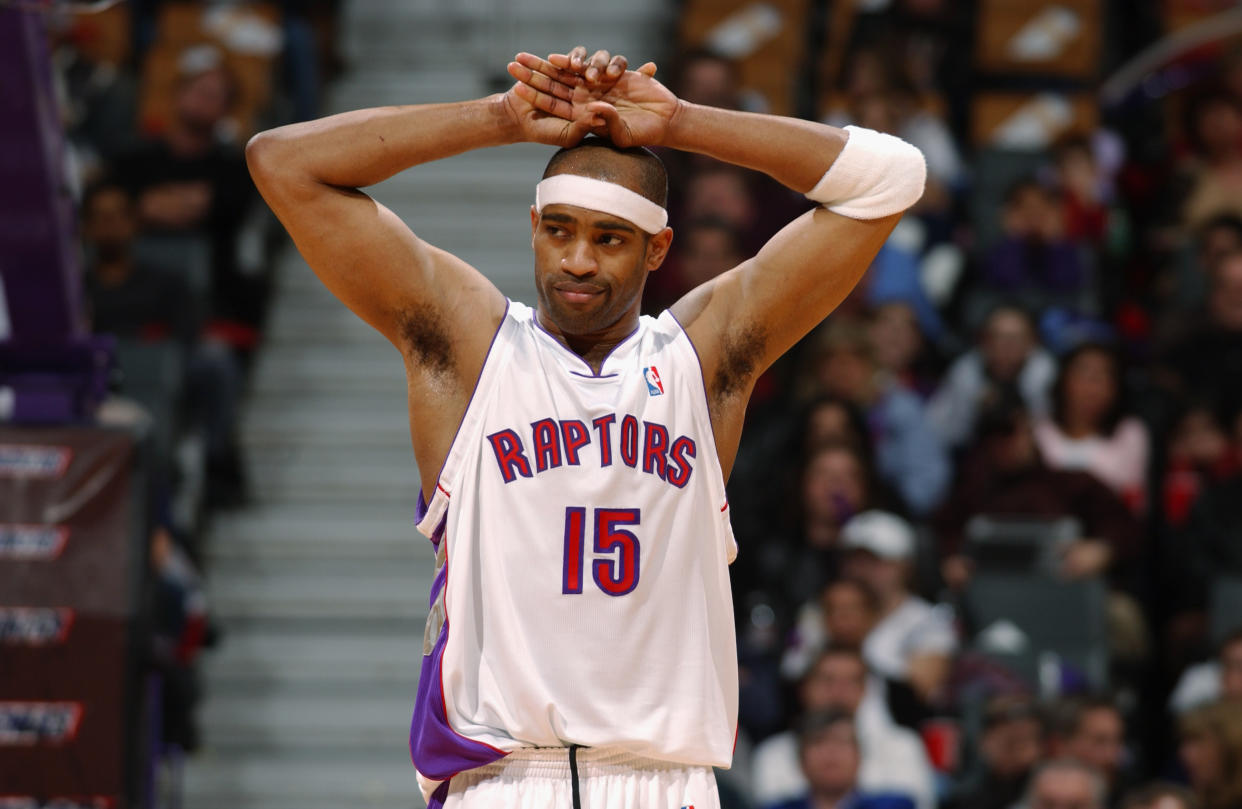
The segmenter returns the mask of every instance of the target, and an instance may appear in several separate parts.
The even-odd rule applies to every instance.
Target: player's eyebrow
[[[637,232],[633,226],[623,221],[615,220],[597,220],[591,224],[594,228],[604,230],[615,230],[633,234]]]
[[[622,220],[603,219],[590,222],[591,227],[597,229],[618,231],[633,234],[637,233],[636,227]],[[560,223],[578,224],[578,219],[568,213],[556,212],[549,212],[541,215],[543,220]]]

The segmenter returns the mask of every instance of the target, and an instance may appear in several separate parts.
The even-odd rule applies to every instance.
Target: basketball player
[[[862,129],[843,130],[801,120],[721,110],[682,102],[654,78],[654,64],[628,71],[623,57],[578,49],[544,59],[522,53],[507,68],[517,82],[507,93],[461,103],[362,110],[262,133],[249,143],[247,158],[258,186],[315,272],[345,304],[386,336],[404,357],[413,447],[422,478],[417,527],[435,543],[438,561],[409,747],[431,807],[718,807],[711,766],[729,766],[736,734],[737,667],[727,566],[736,554],[725,491],[752,385],[761,372],[827,315],[853,288],[900,216],[922,193],[925,171],[921,153],[896,138]],[[530,211],[538,307],[508,301],[477,269],[421,240],[396,216],[358,190],[419,164],[478,148],[523,141],[557,145]],[[664,166],[644,146],[683,149],[762,171],[824,205],[788,225],[753,258],[698,288],[656,319],[638,315],[646,275],[659,268],[670,246]]]

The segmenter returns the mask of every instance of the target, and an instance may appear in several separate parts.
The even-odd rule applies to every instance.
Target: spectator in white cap
[[[915,532],[906,521],[890,513],[873,510],[856,515],[843,526],[841,536],[845,575],[860,579],[872,587],[879,599],[879,620],[863,643],[863,655],[871,670],[885,678],[889,687],[889,705],[897,722],[915,724],[921,718],[925,708],[939,697],[948,676],[957,640],[951,613],[945,606],[935,606],[910,591],[916,553]]]

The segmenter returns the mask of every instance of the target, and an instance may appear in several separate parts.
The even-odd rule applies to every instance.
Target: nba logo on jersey
[[[664,389],[656,366],[648,366],[643,369],[644,376],[648,389],[649,395],[654,396],[663,395]]]

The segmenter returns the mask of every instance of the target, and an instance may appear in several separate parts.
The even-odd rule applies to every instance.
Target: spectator
[[[666,309],[695,287],[735,267],[745,259],[738,234],[734,227],[721,218],[708,218],[696,219],[679,229],[677,244],[670,253],[668,264],[651,278],[645,290],[648,310],[655,313]]]
[[[858,787],[868,792],[890,792],[903,794],[914,800],[919,809],[932,809],[935,805],[933,774],[921,741],[916,734],[893,723],[882,702],[883,684],[868,676],[866,666],[858,650],[832,645],[819,655],[799,684],[798,699],[804,716],[824,711],[836,711],[853,720],[860,756],[857,778]],[[768,738],[755,749],[752,761],[755,798],[761,804],[792,798],[806,791],[808,784],[799,762],[797,735],[790,730]]]
[[[971,517],[982,514],[1052,518],[1072,515],[1082,522],[1083,537],[1067,546],[1063,554],[1060,573],[1068,578],[1084,578],[1116,571],[1138,551],[1139,528],[1126,506],[1111,490],[1087,473],[1048,468],[1040,456],[1027,410],[1015,393],[1001,396],[980,419],[978,448],[967,457],[953,493],[938,516],[938,534],[946,583],[955,588],[964,586],[970,575],[970,563],[961,553],[966,523]]]
[[[677,92],[678,97],[689,102],[728,109],[742,109],[740,96],[741,78],[736,62],[709,49],[699,48],[684,54],[678,67]]]
[[[1199,803],[1193,792],[1180,785],[1167,782],[1154,782],[1135,789],[1126,795],[1120,803],[1119,809],[1200,809]]]
[[[809,402],[804,409],[804,416],[798,421],[801,426],[797,437],[802,441],[798,451],[806,455],[821,446],[836,443],[849,445],[863,453],[868,453],[870,448],[868,430],[864,415],[852,402],[838,396],[822,395]]]
[[[1018,390],[1029,411],[1037,417],[1050,412],[1049,394],[1056,372],[1056,364],[1051,355],[1039,345],[1033,321],[1023,308],[1013,305],[1000,305],[988,315],[979,333],[978,345],[954,362],[947,371],[944,380],[928,404],[928,419],[944,443],[952,449],[962,449],[973,435],[979,410],[1000,388],[1012,387]]]
[[[879,604],[878,621],[867,636],[862,649],[868,667],[887,680],[889,704],[895,718],[903,724],[916,726],[929,706],[942,696],[957,646],[952,614],[943,607],[934,606],[910,591],[916,552],[915,534],[907,522],[891,514],[874,510],[860,514],[849,521],[841,530],[842,548],[847,554],[842,567],[846,575],[860,579],[875,591]]]
[[[836,577],[840,564],[840,538],[842,527],[852,517],[870,506],[875,496],[869,467],[865,458],[857,449],[847,444],[826,443],[812,451],[804,468],[801,484],[801,523],[797,530],[796,543],[774,543],[762,553],[773,562],[761,565],[770,571],[763,578],[765,591],[780,595],[782,625],[786,625],[799,606],[819,593],[827,582]]]
[[[1226,702],[1222,701],[1202,706],[1185,714],[1180,721],[1180,759],[1188,774],[1191,787],[1205,809],[1237,809],[1242,806],[1242,702],[1234,701]]]
[[[879,617],[880,605],[878,596],[868,584],[857,579],[839,578],[827,584],[821,592],[817,602],[808,602],[799,610],[797,625],[782,660],[782,674],[789,679],[797,679],[804,675],[817,652],[829,645],[861,651],[863,644]]]
[[[237,258],[237,241],[241,226],[253,198],[253,187],[239,147],[221,140],[220,129],[233,104],[237,91],[235,80],[226,69],[218,52],[206,45],[184,51],[181,59],[173,115],[166,130],[116,160],[114,167],[117,178],[128,187],[137,200],[140,221],[147,232],[179,237],[204,237],[210,242],[212,261],[212,316],[244,324],[245,329],[233,330],[240,347],[252,347],[262,308],[262,297],[252,281],[244,276]]]
[[[1050,750],[1054,757],[1076,761],[1089,767],[1104,781],[1109,797],[1107,805],[1116,805],[1123,792],[1132,785],[1133,780],[1126,767],[1127,755],[1125,744],[1125,721],[1114,701],[1107,696],[1075,696],[1065,698],[1053,706],[1050,727]]]
[[[1183,528],[1195,503],[1206,488],[1226,480],[1242,469],[1242,442],[1231,442],[1214,408],[1207,401],[1199,400],[1182,405],[1182,411],[1174,420],[1169,434],[1162,487],[1164,523],[1174,530]]]
[[[860,761],[860,747],[853,720],[845,713],[828,711],[809,715],[800,722],[798,745],[799,762],[809,788],[804,796],[769,805],[767,809],[914,809],[914,803],[908,796],[888,793],[871,793],[863,790],[858,780]]]
[[[906,389],[922,397],[930,393],[935,379],[928,357],[930,351],[916,308],[905,300],[892,299],[875,305],[871,310],[868,326],[868,333],[874,355],[879,368]]]
[[[1221,641],[1215,660],[1195,665],[1184,671],[1170,698],[1170,709],[1177,714],[1184,714],[1193,709],[1220,699],[1242,703],[1242,623]]]
[[[1091,245],[1103,249],[1119,213],[1112,209],[1112,185],[1110,173],[1097,157],[1096,149],[1091,136],[1076,134],[1063,139],[1057,144],[1054,156],[1057,184],[1062,194],[1066,238],[1074,243]],[[1097,132],[1096,138],[1106,144],[1113,145],[1116,141],[1116,137]]]
[[[1242,217],[1242,182],[1238,179],[1242,166],[1242,100],[1219,88],[1213,88],[1192,98],[1186,109],[1186,135],[1196,155],[1189,171],[1189,188],[1181,208],[1181,223],[1193,232],[1215,216],[1226,212]]]
[[[1205,609],[1207,595],[1215,578],[1221,575],[1242,576],[1242,544],[1237,540],[1242,534],[1242,510],[1237,506],[1242,500],[1242,473],[1236,472],[1220,482],[1206,488],[1196,501],[1184,528],[1174,537],[1175,559],[1180,568],[1181,580],[1176,584],[1183,608],[1193,612]],[[1230,420],[1236,423],[1242,419],[1241,412]],[[1235,445],[1242,446],[1242,441],[1235,440]]]
[[[1070,759],[1058,759],[1041,764],[1031,777],[1030,784],[1021,805],[1025,809],[1105,809],[1105,785],[1103,780],[1089,765]]]
[[[1031,771],[1042,758],[1044,729],[1037,706],[1025,696],[999,695],[988,700],[983,712],[981,733],[977,748],[979,760],[973,771],[952,788],[944,803],[945,809],[1011,809],[1023,795]]]
[[[815,336],[808,381],[818,389],[851,401],[865,413],[875,451],[877,473],[881,479],[893,486],[911,512],[917,515],[926,514],[940,502],[948,486],[950,470],[947,454],[930,427],[922,401],[878,368],[866,330],[859,323],[835,318]]]
[[[93,331],[142,340],[176,339],[182,352],[186,370],[182,382],[188,396],[189,413],[202,429],[206,444],[207,498],[212,505],[237,505],[245,500],[246,488],[236,436],[236,420],[242,385],[241,371],[230,351],[223,344],[201,338],[201,312],[182,276],[168,268],[156,267],[136,258],[134,248],[137,220],[134,203],[124,185],[106,179],[87,190],[83,202],[83,238],[89,254],[85,284]]]
[[[198,318],[189,288],[182,278],[173,271],[139,260],[133,252],[138,226],[134,203],[125,186],[105,179],[84,191],[82,203],[82,231],[87,257],[85,288],[93,332],[142,339],[175,338],[188,350],[198,335]]]
[[[1222,257],[1212,270],[1206,310],[1196,321],[1197,325],[1186,338],[1172,348],[1165,362],[1166,369],[1178,389],[1185,394],[1206,399],[1222,413],[1232,413],[1242,407],[1242,252],[1235,252]]]
[[[1062,357],[1060,372],[1052,392],[1052,412],[1049,418],[1036,419],[1034,430],[1039,452],[1050,468],[1086,471],[1107,485],[1137,513],[1143,512],[1148,471],[1149,437],[1146,426],[1137,418],[1126,415],[1120,356],[1104,344],[1087,342]]]
[[[1035,310],[1055,308],[1081,313],[1092,313],[1097,309],[1089,270],[1080,246],[1066,237],[1064,209],[1058,193],[1029,178],[1013,185],[1006,194],[1002,215],[1002,239],[986,254],[981,267],[980,283],[968,305],[967,317],[998,300],[1019,298]]]

